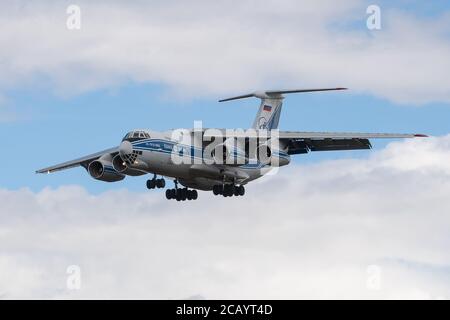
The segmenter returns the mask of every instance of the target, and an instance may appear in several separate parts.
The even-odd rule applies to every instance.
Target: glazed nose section
[[[133,164],[136,159],[134,154],[133,153],[133,149],[132,144],[128,141],[124,141],[120,144],[119,149],[119,153],[120,157],[125,163],[129,164]]]
[[[132,144],[128,141],[122,141],[122,142],[119,147],[119,153],[121,156],[123,160],[124,158],[124,156],[132,154]]]

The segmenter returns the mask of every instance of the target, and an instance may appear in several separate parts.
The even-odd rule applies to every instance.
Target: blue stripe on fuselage
[[[203,154],[203,149],[188,145],[184,144],[178,144],[174,142],[169,140],[157,139],[147,139],[145,140],[140,140],[132,143],[133,149],[146,151],[157,152],[168,154],[171,154],[175,145],[180,146],[180,151],[183,150],[190,149],[190,154],[182,154],[185,156],[189,156],[192,158],[204,159],[202,156],[196,156],[197,153]],[[290,160],[290,156],[286,153],[282,151],[274,151],[273,154],[275,156],[286,160]],[[262,167],[266,166],[260,163],[254,164],[248,164],[239,166],[243,168],[249,168]],[[236,150],[234,152],[234,156],[244,155],[245,154]]]

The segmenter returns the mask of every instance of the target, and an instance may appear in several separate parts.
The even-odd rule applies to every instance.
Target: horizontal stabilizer
[[[261,99],[265,99],[277,97],[282,97],[282,94],[296,93],[317,92],[324,91],[328,91],[347,90],[347,88],[343,88],[337,87],[339,88],[331,88],[309,89],[303,89],[281,90],[276,90],[258,91],[251,93],[233,97],[219,100],[219,102],[223,102],[228,101],[240,99],[252,97],[260,98]]]

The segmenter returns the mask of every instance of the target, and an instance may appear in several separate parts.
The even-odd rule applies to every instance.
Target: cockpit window
[[[123,139],[124,140],[134,141],[143,139],[148,138],[150,138],[150,134],[144,131],[132,131],[128,133],[127,134]]]

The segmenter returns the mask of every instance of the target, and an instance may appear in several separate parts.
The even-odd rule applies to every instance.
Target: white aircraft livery
[[[198,199],[198,190],[211,191],[216,195],[227,197],[245,195],[245,185],[276,168],[289,164],[291,155],[320,151],[352,150],[371,149],[370,138],[403,138],[426,137],[422,134],[354,133],[281,131],[278,128],[284,94],[339,90],[347,88],[327,88],[322,89],[273,90],[256,92],[221,100],[218,102],[254,97],[261,99],[260,106],[251,129],[206,129],[196,125],[191,129],[178,129],[161,132],[149,130],[133,130],[126,134],[119,146],[108,149],[86,156],[36,171],[36,173],[50,173],[79,166],[84,167],[92,178],[107,182],[114,182],[122,180],[127,176],[138,176],[153,173],[153,178],[147,181],[147,189],[164,188],[166,184],[164,177],[174,181],[174,188],[165,190],[166,198],[181,201]]]

